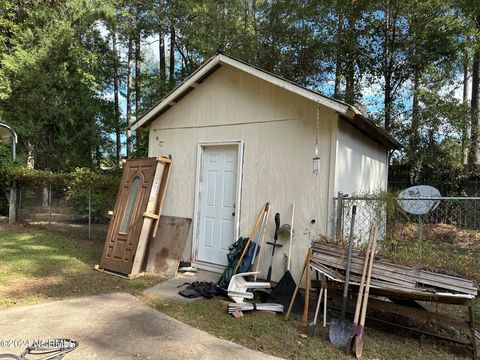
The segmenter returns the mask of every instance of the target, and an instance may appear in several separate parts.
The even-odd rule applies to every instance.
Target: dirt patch
[[[480,231],[478,230],[463,229],[451,224],[423,224],[423,238],[436,243],[441,243],[454,244],[462,248],[475,249],[480,249]],[[403,225],[398,232],[398,237],[403,240],[417,241],[419,233],[418,224]]]

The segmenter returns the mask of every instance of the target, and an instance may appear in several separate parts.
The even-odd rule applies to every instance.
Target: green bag
[[[249,239],[241,237],[236,242],[229,247],[229,252],[227,256],[228,264],[221,277],[217,284],[220,287],[225,289],[227,288],[232,276],[234,275],[234,270],[245,247]]]

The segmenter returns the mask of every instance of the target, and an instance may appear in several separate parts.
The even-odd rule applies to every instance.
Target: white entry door
[[[204,147],[201,168],[201,175],[199,230],[198,260],[204,262],[221,265],[227,265],[227,260],[228,248],[235,240],[235,207],[237,183],[237,169],[238,147],[234,145],[217,145]]]

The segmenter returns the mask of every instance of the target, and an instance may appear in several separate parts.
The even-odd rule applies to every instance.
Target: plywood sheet
[[[166,216],[161,216],[157,234],[150,244],[146,269],[149,272],[156,272],[170,277],[176,275],[181,256],[182,256],[192,220],[189,218]]]

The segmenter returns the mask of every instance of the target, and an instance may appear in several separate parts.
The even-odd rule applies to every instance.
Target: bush
[[[79,168],[70,174],[71,178],[70,185],[67,192],[67,204],[71,206],[74,211],[86,218],[88,217],[88,205],[89,191],[91,191],[91,206],[92,222],[101,223],[108,223],[107,212],[113,209],[117,192],[121,177],[120,171],[114,171],[110,173],[101,173],[93,172],[87,169]]]
[[[2,186],[0,189],[0,215],[8,215],[8,203],[9,189],[11,185],[11,180],[9,174],[14,167],[15,163],[12,158],[11,147],[7,146],[0,142],[0,183]]]
[[[88,204],[89,190],[91,190],[92,196],[92,222],[107,223],[107,211],[113,209],[116,195],[121,177],[121,169],[105,172],[97,172],[83,168],[78,168],[74,171],[70,173],[53,173],[49,171],[32,169],[17,164],[12,161],[8,148],[2,145],[0,148],[0,183],[3,185],[0,189],[0,214],[5,212],[8,213],[8,201],[5,194],[8,194],[9,189],[15,181],[19,187],[27,187],[32,186],[45,187],[50,185],[55,189],[67,189],[66,194],[66,202],[74,211],[85,218],[88,218]]]
[[[98,191],[98,189],[93,189],[91,197],[91,210],[92,222],[97,223],[108,223],[107,213],[109,210],[113,210],[116,190],[108,189],[103,189],[102,191]],[[82,187],[68,188],[66,200],[68,205],[77,213],[86,219],[88,218],[88,204],[89,190]]]

